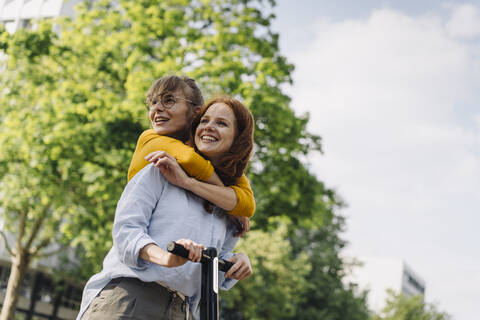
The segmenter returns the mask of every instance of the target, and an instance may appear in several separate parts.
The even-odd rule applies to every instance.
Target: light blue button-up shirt
[[[178,291],[187,296],[191,311],[197,319],[201,285],[201,264],[189,262],[182,266],[174,268],[163,267],[139,258],[139,250],[149,243],[154,243],[165,249],[170,241],[183,238],[190,239],[207,247],[215,247],[219,253],[219,258],[228,259],[233,256],[233,249],[238,239],[232,235],[236,229],[221,209],[215,208],[213,213],[208,212],[203,208],[204,200],[191,193],[168,182],[156,167],[150,164],[135,175],[127,185],[117,205],[113,229],[113,246],[105,258],[103,264],[103,270],[90,278],[85,287],[83,292],[81,308],[76,320],[80,320],[83,314],[91,302],[112,279],[120,277],[134,277],[146,282],[159,281],[170,288]],[[227,290],[235,284],[237,280],[225,279],[221,271],[219,275],[220,288]]]

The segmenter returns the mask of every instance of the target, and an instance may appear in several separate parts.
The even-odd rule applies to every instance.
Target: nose
[[[165,109],[161,102],[158,102],[158,103],[153,106],[152,105],[151,111],[155,113],[155,112],[160,111],[164,111]]]
[[[213,131],[213,125],[212,121],[208,121],[207,123],[204,123],[204,130],[211,131]]]

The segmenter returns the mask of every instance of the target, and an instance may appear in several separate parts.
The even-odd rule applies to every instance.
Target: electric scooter
[[[215,247],[210,247],[202,251],[201,266],[201,289],[200,312],[200,320],[219,320],[218,291],[218,271],[227,272],[233,265],[233,263],[225,260],[218,259],[217,255],[217,251]],[[189,252],[181,245],[172,241],[167,245],[167,250],[172,253],[185,258],[188,259]]]

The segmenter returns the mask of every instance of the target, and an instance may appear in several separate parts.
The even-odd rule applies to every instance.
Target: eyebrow
[[[226,118],[222,117],[217,117],[214,119],[219,120],[221,120],[225,121],[229,123],[231,123],[231,121]],[[206,118],[204,117],[212,118],[212,117],[205,114],[205,115],[202,116],[201,119]]]
[[[220,117],[215,118],[218,120],[222,120],[230,123],[230,121],[226,118]]]

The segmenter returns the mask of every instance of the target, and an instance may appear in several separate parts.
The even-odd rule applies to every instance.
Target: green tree
[[[366,303],[366,292],[359,290],[355,284],[345,282],[344,277],[347,273],[346,264],[340,257],[340,252],[345,245],[345,241],[338,236],[343,231],[344,221],[342,217],[334,215],[327,216],[322,223],[315,226],[301,226],[295,230],[295,234],[291,236],[291,241],[294,252],[308,255],[312,268],[306,277],[308,282],[302,297],[302,301],[297,307],[295,315],[289,319],[311,320],[315,319],[330,320],[342,319],[357,320],[365,320],[371,318]]]
[[[233,290],[221,294],[222,308],[222,318],[228,320],[259,319],[319,319],[334,320],[338,319],[361,320],[370,319],[370,314],[366,305],[366,292],[359,290],[355,284],[345,282],[346,266],[339,254],[345,243],[339,236],[344,226],[344,219],[333,214],[333,210],[341,202],[334,199],[334,194],[330,192],[331,200],[318,200],[317,209],[322,215],[318,214],[317,220],[312,221],[305,219],[299,224],[292,223],[289,217],[269,219],[270,231],[253,231],[248,234],[246,240],[237,245],[242,252],[247,252],[251,258],[254,271],[251,277],[238,283]],[[322,195],[321,189],[315,194]],[[317,187],[322,188],[321,183],[317,183]]]
[[[117,116],[135,124],[125,129],[125,123],[111,129],[122,128],[124,136],[110,138],[134,143],[133,136],[138,136],[138,124],[147,125],[143,102],[146,91],[152,81],[159,76],[171,72],[186,73],[198,80],[206,96],[221,92],[242,98],[252,111],[256,119],[256,150],[250,176],[258,202],[256,222],[259,228],[267,227],[268,217],[295,213],[293,219],[311,218],[317,213],[308,205],[312,193],[308,181],[315,180],[300,161],[300,157],[320,148],[319,138],[306,132],[307,117],[297,117],[289,106],[290,99],[283,93],[280,85],[291,82],[292,67],[278,52],[278,36],[269,29],[273,15],[262,13],[261,8],[268,9],[270,1],[184,1],[178,0],[158,1],[121,1],[119,6],[110,1],[101,1],[90,7],[85,2],[79,9],[75,21],[64,21],[58,47],[64,48],[56,59],[62,61],[62,85],[66,88],[61,96],[79,109],[90,104],[89,114],[99,112],[99,117],[90,115],[87,123],[103,126],[109,121],[101,117],[113,117],[112,126],[118,125]],[[96,252],[103,242],[110,238],[110,230],[101,229],[101,233],[85,231],[84,225],[95,224],[98,217],[86,214],[79,217],[78,226],[83,227],[75,233],[84,233],[82,241],[90,244],[87,252]],[[104,170],[102,158],[106,152],[94,150],[99,167],[91,170]],[[103,252],[93,255],[95,262],[103,256]],[[123,167],[117,166],[122,173],[129,161],[125,161]],[[95,179],[100,188],[104,184],[101,179]],[[88,147],[83,142],[82,151]],[[126,152],[131,153],[132,148],[128,147]],[[107,188],[105,194],[113,194]]]
[[[156,78],[167,73],[184,73],[197,79],[207,98],[216,93],[225,93],[241,98],[256,117],[255,152],[249,174],[258,201],[254,227],[265,232],[254,235],[267,241],[271,238],[283,253],[273,257],[266,246],[252,253],[252,259],[259,262],[258,280],[272,298],[258,312],[268,315],[267,310],[284,310],[286,317],[294,318],[314,292],[307,280],[313,271],[331,262],[317,258],[322,253],[312,250],[309,242],[338,237],[334,211],[340,204],[335,194],[310,173],[302,159],[312,152],[321,151],[320,138],[307,132],[308,115],[297,116],[289,106],[290,100],[282,91],[283,85],[292,83],[291,74],[293,68],[279,52],[278,35],[271,31],[274,0],[161,0],[83,1],[77,8],[75,20],[63,18],[53,24],[42,21],[37,31],[20,31],[12,35],[1,32],[0,48],[7,54],[1,61],[0,96],[0,145],[0,206],[3,210],[6,230],[17,236],[16,246],[10,249],[14,265],[2,319],[7,319],[14,307],[21,278],[31,261],[52,252],[54,244],[74,248],[82,264],[77,276],[84,279],[101,268],[101,261],[111,245],[111,229],[116,203],[125,185],[127,169],[138,134],[149,125],[143,103],[147,89]],[[289,261],[304,261],[306,257],[313,260],[300,267],[295,282],[287,281],[288,286],[277,286],[269,280],[290,270]],[[338,264],[332,267],[342,270],[336,246],[330,255]],[[253,313],[240,307],[236,312],[244,319]],[[262,263],[271,257],[279,265],[276,269]],[[276,216],[287,222],[281,231]],[[322,286],[323,277],[315,277],[315,286]],[[317,234],[305,240],[298,233]],[[277,239],[285,233],[289,243]],[[343,275],[338,271],[333,277],[338,280]],[[349,291],[342,298],[347,304]],[[329,309],[333,303],[321,305]],[[244,293],[251,285],[246,282]]]
[[[439,311],[437,306],[433,304],[424,302],[424,297],[421,295],[408,297],[403,294],[397,294],[391,290],[387,290],[388,295],[385,308],[382,310],[381,315],[374,316],[373,320],[447,320],[452,319],[450,315],[445,312]]]
[[[238,283],[235,288],[226,292],[221,291],[221,310],[223,319],[284,319],[292,317],[295,313],[298,305],[302,300],[306,289],[308,280],[306,277],[311,269],[311,264],[305,253],[295,255],[288,239],[288,230],[286,220],[274,219],[280,226],[269,232],[258,230],[252,231],[237,245],[237,249],[248,254],[254,270],[252,277]]]
[[[110,113],[105,104],[113,92],[105,93],[101,100],[96,98],[103,92],[88,92],[89,88],[80,82],[75,87],[64,73],[65,69],[62,64],[69,62],[55,59],[63,55],[67,49],[58,45],[58,35],[53,32],[50,24],[44,23],[34,32],[20,31],[12,35],[2,32],[2,45],[7,55],[2,68],[0,101],[0,117],[2,124],[0,131],[0,143],[2,147],[0,153],[0,206],[6,230],[15,236],[15,243],[10,247],[2,231],[6,246],[12,257],[12,269],[0,319],[11,319],[18,297],[18,290],[27,269],[33,260],[46,257],[55,253],[58,249],[82,240],[84,230],[98,230],[101,226],[106,234],[111,226],[112,213],[125,180],[125,165],[128,161],[138,133],[142,128],[139,124],[131,121],[126,112]],[[95,257],[101,255],[111,245],[104,236],[94,243],[97,247],[86,245],[89,254]],[[132,130],[121,131],[122,124],[127,127],[136,127],[137,133]],[[78,226],[79,221],[95,225]],[[83,216],[96,217],[96,219],[82,219]],[[96,75],[101,79],[101,72]],[[96,234],[89,234],[93,239]]]

